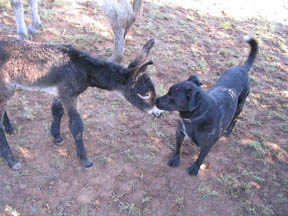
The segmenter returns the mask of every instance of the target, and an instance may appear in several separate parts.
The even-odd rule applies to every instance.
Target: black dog
[[[248,73],[256,57],[258,46],[257,41],[249,36],[243,37],[251,45],[251,50],[247,60],[242,66],[235,66],[225,70],[221,77],[217,81],[213,87],[206,92],[200,87],[202,83],[196,75],[192,75],[188,80],[181,82],[170,87],[167,94],[157,99],[156,106],[160,109],[170,111],[179,111],[182,121],[179,121],[176,133],[176,149],[174,154],[168,162],[169,167],[178,167],[180,156],[180,150],[184,137],[187,136],[193,140],[200,148],[200,155],[196,161],[188,170],[189,175],[197,175],[200,167],[211,148],[222,135],[228,136],[231,132],[244,105],[245,100],[249,93],[250,89],[250,82]]]

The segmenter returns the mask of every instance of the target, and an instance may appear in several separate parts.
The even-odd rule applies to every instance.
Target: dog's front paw
[[[176,167],[179,165],[180,156],[179,155],[176,155],[172,156],[169,160],[167,164],[171,167],[175,168]]]
[[[195,162],[194,164],[189,167],[188,170],[188,174],[191,176],[197,176],[199,169],[199,168]]]

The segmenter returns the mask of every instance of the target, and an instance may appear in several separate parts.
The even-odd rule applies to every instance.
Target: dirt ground
[[[0,216],[7,216],[75,216],[153,215],[158,216],[269,215],[283,216],[288,214],[288,148],[287,144],[288,132],[288,55],[288,28],[286,19],[271,20],[260,13],[254,16],[241,17],[225,8],[221,1],[211,1],[211,8],[202,7],[197,0],[178,2],[144,0],[142,15],[133,26],[128,35],[125,47],[124,66],[134,57],[148,39],[155,38],[156,42],[149,59],[154,60],[154,65],[149,68],[149,73],[155,84],[158,95],[163,95],[171,85],[187,78],[192,74],[196,74],[203,80],[203,89],[208,89],[226,68],[241,63],[246,59],[249,49],[242,39],[242,35],[251,34],[259,41],[259,54],[251,72],[251,92],[238,122],[231,136],[219,140],[207,157],[197,177],[188,176],[187,167],[193,163],[199,154],[198,147],[185,139],[179,167],[174,169],[167,166],[168,159],[174,149],[176,121],[179,117],[177,113],[165,113],[160,120],[141,112],[111,92],[90,88],[80,96],[80,109],[85,122],[84,140],[87,151],[95,166],[89,169],[82,168],[76,156],[74,143],[68,127],[68,120],[66,114],[62,122],[62,133],[65,140],[61,147],[53,145],[49,132],[51,117],[50,111],[51,97],[43,93],[19,91],[9,103],[7,110],[16,128],[14,135],[7,135],[12,150],[22,163],[23,167],[20,171],[11,171],[4,160],[0,157]],[[97,2],[81,0],[70,1],[66,0],[42,0],[40,7],[40,13],[44,26],[43,32],[32,37],[32,41],[69,43],[98,55],[110,56],[113,48],[112,32]],[[8,0],[0,0],[0,36],[9,35],[15,36],[15,19]],[[280,0],[279,9],[288,11],[288,4]],[[30,23],[29,9],[26,9],[26,21]],[[209,9],[216,11],[219,14],[209,13]]]

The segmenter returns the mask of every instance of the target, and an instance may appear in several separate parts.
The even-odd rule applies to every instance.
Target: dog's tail
[[[243,37],[246,42],[250,44],[251,50],[248,58],[244,64],[244,65],[248,70],[249,71],[255,60],[258,50],[258,44],[256,40],[250,36],[248,35],[247,35]]]

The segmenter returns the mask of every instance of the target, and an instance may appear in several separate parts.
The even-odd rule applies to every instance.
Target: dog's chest
[[[183,120],[182,118],[180,129],[183,134],[187,137],[188,137],[194,141],[194,132],[195,128],[194,127],[191,123],[186,120]]]

